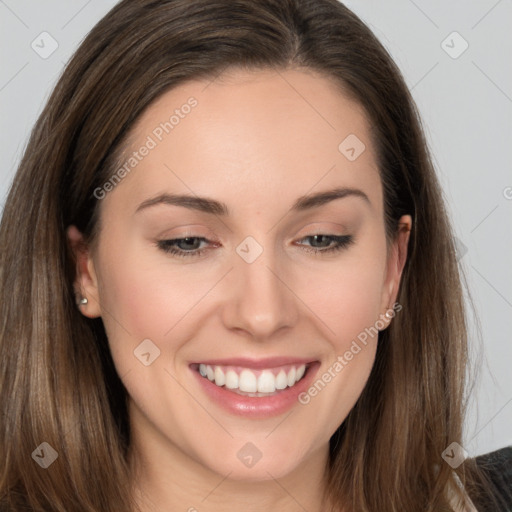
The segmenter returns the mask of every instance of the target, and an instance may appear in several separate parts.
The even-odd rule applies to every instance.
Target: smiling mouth
[[[236,366],[212,365],[201,363],[193,365],[193,369],[198,372],[201,376],[219,387],[243,396],[258,397],[266,397],[275,395],[287,389],[295,386],[298,382],[304,378],[310,365],[308,364],[289,364],[273,368],[258,369],[254,369]]]

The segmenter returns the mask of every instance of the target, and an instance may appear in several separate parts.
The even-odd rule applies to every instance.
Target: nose
[[[234,255],[234,267],[230,274],[228,298],[223,310],[223,320],[227,329],[243,331],[254,340],[264,341],[272,337],[278,331],[293,327],[296,323],[299,315],[298,306],[298,298],[293,289],[293,283],[290,283],[291,273],[284,270],[285,262],[276,260],[275,251],[266,248],[255,260],[250,263],[237,254]]]

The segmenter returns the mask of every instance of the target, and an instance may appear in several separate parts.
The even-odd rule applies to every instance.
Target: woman
[[[475,510],[470,496],[493,501],[489,483],[474,461],[447,461],[460,457],[467,355],[464,306],[451,229],[414,105],[399,71],[369,29],[338,1],[123,0],[90,32],[68,65],[35,128],[6,203],[0,231],[2,310],[2,497],[6,510],[112,511],[203,510],[416,511]]]

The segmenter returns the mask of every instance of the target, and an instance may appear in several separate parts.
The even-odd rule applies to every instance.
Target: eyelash
[[[159,249],[167,253],[180,257],[200,257],[207,249],[202,249],[187,251],[175,248],[174,244],[186,240],[198,240],[208,242],[207,238],[201,237],[189,236],[187,237],[158,241],[156,245],[157,245]],[[336,235],[316,234],[303,237],[301,240],[317,237],[325,237],[331,240],[336,244],[326,249],[317,249],[315,248],[305,249],[306,252],[311,253],[315,255],[319,255],[327,253],[331,254],[339,252],[354,243],[353,235]]]

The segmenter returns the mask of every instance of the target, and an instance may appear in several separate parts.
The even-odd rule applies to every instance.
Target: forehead
[[[134,203],[157,193],[174,192],[213,196],[241,208],[247,206],[247,201],[267,209],[283,203],[288,203],[312,190],[340,186],[363,188],[378,210],[381,205],[380,178],[370,137],[369,124],[364,111],[360,105],[346,96],[334,81],[310,71],[300,70],[269,70],[249,71],[233,70],[212,80],[192,81],[184,83],[165,93],[146,110],[131,131],[128,147],[119,163],[129,171],[110,196],[123,196],[123,204]]]

